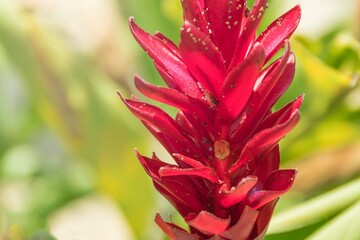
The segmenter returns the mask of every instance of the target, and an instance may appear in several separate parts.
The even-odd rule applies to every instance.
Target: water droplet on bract
[[[236,10],[240,10],[242,7],[242,5],[240,4],[238,4],[236,8]],[[237,1],[239,2],[239,0]]]

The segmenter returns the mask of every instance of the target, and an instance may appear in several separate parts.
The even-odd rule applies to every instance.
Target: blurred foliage
[[[136,72],[152,83],[163,84],[151,61],[136,44],[126,27],[127,17],[133,15],[137,23],[149,32],[161,31],[178,43],[178,30],[182,24],[179,0],[141,0],[95,1],[77,10],[76,4],[71,2],[50,6],[52,1],[22,1],[0,0],[0,239],[11,240],[34,239],[53,239],[51,232],[53,216],[69,203],[95,193],[104,195],[114,201],[123,213],[135,239],[144,239],[161,234],[153,222],[154,211],[173,212],[169,204],[155,193],[148,178],[137,161],[133,151],[135,147],[148,156],[155,149],[160,156],[164,151],[122,104],[116,95],[117,88],[127,97],[134,91],[131,76]],[[282,160],[285,167],[300,168],[297,180],[291,192],[283,197],[276,211],[267,239],[359,239],[359,217],[360,129],[360,87],[357,81],[360,75],[360,44],[347,25],[335,26],[332,31],[319,37],[294,36],[290,42],[297,57],[297,72],[292,86],[275,107],[279,108],[303,92],[305,96],[300,125],[281,142]],[[273,1],[261,27],[263,29],[276,17],[281,1]],[[174,220],[179,220],[175,213]]]
[[[36,11],[18,5],[17,11],[8,13],[5,8],[0,8],[0,79],[1,84],[0,121],[0,154],[1,192],[4,198],[20,198],[16,204],[12,199],[3,199],[6,219],[3,229],[15,222],[21,225],[26,236],[32,235],[41,228],[47,227],[49,216],[68,202],[90,192],[99,191],[104,193],[115,200],[123,210],[135,232],[141,233],[148,220],[144,216],[151,212],[154,201],[151,186],[141,168],[136,162],[133,151],[135,146],[146,146],[147,138],[140,123],[133,121],[117,97],[116,89],[121,88],[124,93],[128,87],[126,82],[120,83],[111,78],[99,64],[95,56],[77,51],[65,40],[54,39],[58,33],[57,29],[47,28],[40,21]],[[119,79],[129,77],[123,66],[123,75]]]

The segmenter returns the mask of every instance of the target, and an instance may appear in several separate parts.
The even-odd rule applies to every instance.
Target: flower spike
[[[271,23],[265,31],[257,36],[257,30],[268,4],[268,0],[256,0],[250,10],[245,0],[181,0],[184,22],[180,32],[180,41],[178,46],[161,33],[150,34],[141,29],[130,17],[129,24],[133,36],[150,57],[167,86],[163,87],[153,85],[135,75],[134,80],[136,88],[145,96],[178,109],[177,116],[173,118],[161,108],[140,101],[135,97],[126,100],[118,93],[123,102],[165,148],[173,158],[173,163],[163,162],[155,154],[150,158],[136,152],[139,161],[152,180],[154,186],[179,212],[189,226],[189,230],[184,229],[171,222],[165,222],[158,213],[154,221],[171,240],[248,240],[263,239],[276,204],[280,196],[289,190],[293,183],[296,175],[296,170],[279,170],[280,160],[279,141],[296,126],[300,118],[300,109],[303,99],[302,95],[276,112],[272,112],[272,107],[287,89],[293,80],[295,69],[295,58],[288,41],[298,25],[301,14],[300,6],[294,7]],[[280,50],[282,54],[278,59],[273,59]]]

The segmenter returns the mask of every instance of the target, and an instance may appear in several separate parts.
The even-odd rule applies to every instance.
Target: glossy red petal
[[[264,47],[266,56],[266,62],[284,45],[286,39],[288,39],[293,33],[297,27],[299,23],[301,15],[301,10],[299,5],[297,5],[270,24],[266,30],[260,34],[256,41],[261,43]]]
[[[126,105],[133,113],[136,117],[140,119],[143,123],[149,130],[163,145],[171,154],[177,152],[182,154],[186,154],[192,157],[196,156],[199,157],[203,154],[198,150],[200,149],[195,148],[194,144],[188,136],[186,136],[186,132],[178,126],[174,120],[165,112],[159,108],[146,103],[136,101],[132,100],[128,100],[122,99]]]
[[[154,65],[161,77],[169,87],[175,89],[179,91],[182,91],[176,82],[180,79],[178,78],[174,78],[170,73],[166,67],[162,64],[155,61],[154,60]]]
[[[195,148],[195,146],[193,143],[186,141],[185,142],[176,140],[176,141],[166,132],[162,131],[158,131],[157,127],[147,123],[143,122],[144,125],[163,146],[170,154],[177,153],[190,156],[191,157],[196,158],[202,161],[202,160],[207,159],[206,158],[203,151],[202,153],[202,149]],[[182,162],[176,162],[181,166]]]
[[[214,120],[216,116],[215,113],[216,113],[214,109],[202,109],[203,112],[201,116],[199,113],[200,112],[196,110],[191,113],[185,112],[186,117],[197,130],[201,136],[213,136],[213,133],[217,132],[216,131],[216,129],[214,125]],[[213,137],[210,138],[213,139]]]
[[[194,138],[199,138],[200,135],[199,135],[198,131],[186,117],[183,111],[180,110],[177,114],[175,118],[176,123],[184,129],[186,129],[190,136],[192,136]]]
[[[180,214],[183,217],[187,216],[189,214],[197,211],[198,212],[202,210],[194,210],[194,206],[196,205],[191,202],[184,202],[183,199],[180,198],[172,192],[168,190],[156,181],[153,181],[153,184],[156,190],[169,201],[170,204],[174,206],[174,207]],[[187,193],[185,194],[189,194],[191,193]]]
[[[271,150],[291,129],[295,127],[298,122],[300,118],[300,115],[298,110],[292,113],[292,114],[287,121],[282,124],[277,125],[269,129],[266,129],[260,132],[255,135],[248,141],[243,149],[239,158],[231,167],[229,170],[230,175],[231,173],[236,175],[238,170],[244,166],[249,164],[249,162],[255,160],[257,156],[265,154]]]
[[[227,208],[232,206],[238,203],[244,199],[250,190],[250,189],[254,187],[257,182],[257,177],[255,176],[248,176],[244,178],[235,186],[237,187],[233,187],[229,190],[228,190],[226,185],[223,185],[223,189],[220,189],[220,203],[222,206]]]
[[[207,167],[197,168],[181,168],[174,166],[165,166],[161,168],[160,167],[159,172],[160,176],[164,177],[177,176],[187,176],[191,177],[193,176],[197,176],[210,181],[217,184],[219,183],[219,180],[216,173],[213,169]]]
[[[254,92],[249,101],[251,102],[244,111],[245,116],[243,116],[244,119],[238,127],[234,129],[231,135],[231,141],[242,145],[243,139],[247,139],[260,124],[269,112],[271,108],[274,104],[288,87],[292,81],[295,68],[295,60],[293,55],[287,49],[283,57],[266,69],[266,75],[261,77],[264,79],[260,82],[257,82]]]
[[[205,8],[208,9],[206,12],[209,22],[209,28],[212,30],[210,35],[212,40],[219,49],[225,61],[227,66],[229,65],[231,60],[238,37],[242,24],[244,12],[246,8],[246,5],[244,0],[235,1],[231,0],[224,0],[220,1],[214,0],[204,0]]]
[[[154,180],[160,180],[160,176],[158,172],[160,168],[167,165],[167,164],[154,158],[148,158],[144,156],[142,156],[136,149],[136,154],[139,161],[149,176]]]
[[[133,35],[138,42],[154,61],[162,68],[171,76],[174,81],[168,81],[172,79],[171,78],[167,78],[169,87],[174,88],[192,97],[197,98],[202,98],[202,93],[199,88],[196,81],[192,78],[183,62],[170,49],[162,40],[144,31],[139,27],[135,23],[131,17],[129,20],[130,29]]]
[[[193,108],[193,105],[189,102],[189,98],[184,94],[174,89],[157,86],[151,84],[147,82],[142,79],[137,75],[135,75],[134,80],[135,85],[138,90],[144,95],[150,98],[155,100],[175,107],[182,110],[186,110],[188,111]]]
[[[283,94],[288,88],[290,85],[293,79],[295,71],[295,58],[293,54],[291,53],[285,67],[280,76],[276,81],[271,90],[264,100],[260,102],[262,102],[261,107],[256,106],[258,107],[256,108],[260,110],[261,109],[270,109],[274,104]],[[261,93],[258,94],[261,95]]]
[[[264,183],[270,174],[274,171],[280,168],[280,156],[279,147],[277,144],[273,149],[262,158],[257,158],[256,161],[255,167],[253,167],[252,171],[249,172],[249,174],[257,176],[259,182]]]
[[[154,185],[160,193],[166,197],[178,210],[183,216],[187,215],[191,212],[198,212],[202,210],[202,203],[197,199],[200,199],[200,195],[198,191],[194,186],[192,182],[188,178],[181,176],[176,178],[170,179],[162,179],[158,172],[160,168],[169,165],[156,159],[156,157],[148,158],[136,152],[139,160],[142,165],[147,173],[154,180]]]
[[[195,228],[201,232],[207,235],[216,235],[221,233],[225,231],[228,227],[230,223],[230,217],[227,219],[222,219],[217,217],[211,213],[210,213],[206,211],[202,211],[198,214],[191,214],[186,217],[185,220],[187,224]]]
[[[184,20],[188,20],[187,21],[192,23],[204,33],[208,35],[209,33],[208,23],[206,18],[204,14],[204,4],[203,0],[182,0],[181,2],[183,9]]]
[[[185,162],[185,163],[194,168],[201,168],[205,167],[202,163],[197,160],[193,159],[183,155],[175,153],[175,154],[172,155],[179,161]]]
[[[254,86],[262,68],[265,59],[264,50],[261,45],[256,44],[253,49],[246,59],[240,64],[233,69],[226,78],[222,90],[221,98],[219,104],[219,111],[217,114],[220,116],[229,115],[233,119],[242,111],[244,107],[247,103],[253,91]],[[224,107],[225,111],[221,108]]]
[[[203,240],[201,237],[191,234],[187,232],[183,229],[171,223],[165,222],[161,217],[159,213],[157,213],[155,219],[155,221],[157,224],[168,237],[172,240]]]
[[[250,239],[250,234],[252,233],[253,229],[258,217],[259,213],[258,211],[253,209],[248,206],[246,206],[243,211],[238,221],[230,228],[224,232],[220,234],[223,237],[227,239],[234,240],[246,240]]]
[[[288,64],[291,64],[291,62],[293,55],[290,51],[290,47],[288,42],[287,41],[286,49],[284,54],[277,65],[273,68],[273,70],[269,72],[267,76],[265,76],[262,82],[258,83],[257,82],[257,87],[255,89],[254,98],[251,100],[256,104],[261,105],[264,100],[268,95],[276,84],[281,75]]]
[[[157,32],[153,35],[162,41],[176,56],[180,57],[180,54],[178,46],[171,40],[161,33],[159,32]]]
[[[273,213],[273,211],[278,200],[279,199],[276,199],[272,201],[263,206],[263,207],[259,209],[259,214],[256,222],[256,226],[255,226],[251,237],[250,238],[250,239],[257,240],[263,240],[264,238]]]
[[[183,141],[187,141],[185,137],[173,119],[165,112],[159,108],[143,102],[135,101],[127,99],[129,100],[123,100],[126,105],[136,117],[142,121],[155,127],[158,131],[166,133],[170,135],[175,139]]]
[[[204,88],[208,90],[213,97],[218,98],[219,94],[220,87],[225,77],[225,67],[221,56],[218,49],[204,33],[197,29],[194,25],[187,21],[185,21],[183,27],[181,31],[181,35],[180,48],[181,55],[188,69]]]
[[[212,159],[213,153],[213,143],[212,138],[209,134],[209,126],[206,121],[202,121],[206,126],[203,126],[205,125],[200,123],[200,124],[196,121],[190,122],[186,116],[182,111],[179,111],[177,115],[176,116],[176,121],[182,128],[186,130],[193,139],[194,144],[199,148],[203,150],[205,158],[206,159],[201,159],[197,158],[197,160],[203,163],[207,166],[208,166],[212,165],[207,162]],[[197,120],[201,119],[197,116]],[[196,125],[192,125],[194,122]],[[206,128],[207,125],[208,128]]]
[[[290,85],[293,79],[295,71],[295,61],[294,57],[291,53],[289,59],[286,65],[279,78],[278,78],[267,96],[263,100],[263,96],[259,93],[253,95],[250,101],[252,104],[248,107],[247,111],[246,120],[244,124],[242,124],[238,131],[232,137],[232,141],[241,143],[241,139],[243,139],[250,135],[259,125],[267,115],[271,108],[287,89]]]
[[[169,178],[155,177],[151,176],[154,182],[154,185],[160,193],[166,197],[177,209],[183,216],[187,215],[191,212],[199,212],[204,209],[203,204],[201,201],[201,196],[198,190],[195,186],[193,182],[186,176],[178,176]],[[142,161],[141,158],[145,159],[146,157],[142,156],[138,156],[139,160]],[[144,168],[148,168],[150,167],[145,165]],[[147,162],[148,165],[152,163]]]
[[[263,16],[268,3],[268,0],[256,0],[250,13],[245,22],[240,35],[236,43],[234,52],[233,57],[230,64],[229,69],[231,69],[240,63],[245,57],[249,51],[251,46],[255,39],[256,35],[256,31]]]
[[[293,169],[282,169],[280,170],[274,171],[267,179],[265,183],[264,184],[264,189],[270,191],[281,191],[288,190],[291,186],[292,185],[294,180],[297,173],[297,170]]]
[[[268,203],[276,199],[282,195],[289,190],[292,185],[296,175],[296,170],[277,170],[270,175],[266,181],[264,185],[264,190],[256,191],[252,195],[248,196],[248,204],[254,209],[258,209]]]
[[[299,110],[304,98],[303,94],[297,98],[292,101],[282,108],[274,113],[273,113],[266,117],[259,127],[259,131],[264,130],[262,129],[270,128],[278,124],[281,124],[289,118],[289,117],[294,111]]]

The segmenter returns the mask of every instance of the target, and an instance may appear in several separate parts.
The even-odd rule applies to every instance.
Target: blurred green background
[[[165,151],[123,105],[116,94],[117,88],[127,97],[134,93],[138,95],[131,78],[136,72],[152,83],[163,84],[149,59],[132,38],[127,27],[128,16],[134,16],[137,23],[149,32],[160,31],[177,42],[181,21],[180,0],[17,0],[0,0],[0,240],[40,239],[79,240],[105,239],[110,240],[160,239],[163,235],[152,220],[158,210],[165,216],[174,215],[174,220],[179,220],[172,207],[156,193],[134,154],[135,147],[148,156],[153,151],[167,159]],[[293,84],[275,108],[279,108],[300,94],[305,93],[301,124],[281,142],[283,167],[299,168],[299,173],[293,189],[279,202],[267,239],[360,239],[360,88],[357,82],[360,74],[360,2],[353,0],[330,0],[326,2],[319,0],[288,1],[272,0],[261,28],[265,27],[277,16],[298,2],[302,2],[303,18],[297,34],[291,39],[293,49],[297,57],[297,73]]]

